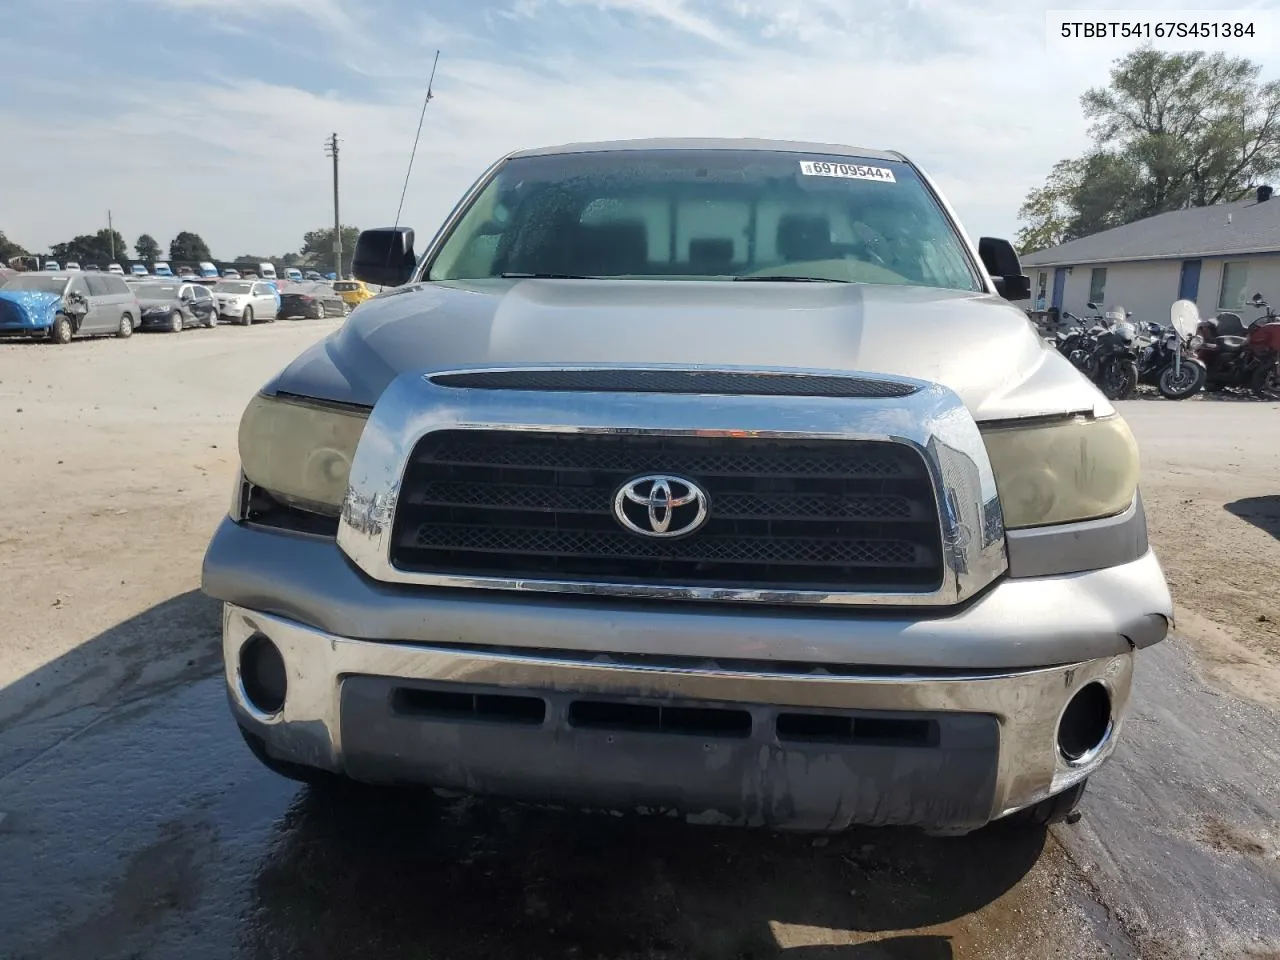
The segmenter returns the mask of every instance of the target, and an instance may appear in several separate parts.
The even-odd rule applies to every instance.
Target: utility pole
[[[334,240],[335,274],[338,279],[343,279],[342,262],[342,250],[341,229],[339,207],[339,175],[338,171],[339,157],[339,139],[335,131],[325,142],[325,154],[333,159],[333,182],[335,231]]]
[[[108,223],[110,254],[110,261],[115,262],[114,237],[114,233],[111,210],[108,210]]]

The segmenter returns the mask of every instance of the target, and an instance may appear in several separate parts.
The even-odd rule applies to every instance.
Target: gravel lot
[[[991,829],[961,840],[929,840],[909,831],[863,830],[823,840],[587,816],[404,793],[363,792],[331,804],[261,770],[240,743],[225,708],[219,674],[217,605],[198,594],[200,557],[232,489],[237,421],[247,399],[271,374],[341,321],[299,321],[54,346],[0,342],[0,501],[7,505],[0,535],[0,958],[403,957],[799,958],[1280,957],[1280,555],[1280,406],[1243,400],[1129,401],[1124,410],[1144,447],[1144,489],[1152,533],[1176,592],[1179,636],[1141,656],[1134,708],[1116,759],[1092,782],[1081,822],[1045,833]]]

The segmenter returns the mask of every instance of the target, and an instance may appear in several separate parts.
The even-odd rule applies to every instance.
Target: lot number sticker
[[[800,170],[803,176],[820,176],[877,181],[893,183],[896,181],[893,171],[886,168],[853,164],[816,161],[800,161]]]

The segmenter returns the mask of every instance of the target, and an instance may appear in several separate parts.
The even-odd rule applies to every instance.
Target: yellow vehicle
[[[333,283],[333,288],[351,308],[357,306],[362,302],[375,296],[374,292],[367,287],[363,281],[357,280],[338,280]]]

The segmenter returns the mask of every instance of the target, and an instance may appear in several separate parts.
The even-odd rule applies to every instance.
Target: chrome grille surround
[[[393,381],[372,411],[354,460],[338,531],[338,545],[361,570],[378,581],[412,585],[619,597],[814,605],[946,607],[965,601],[1007,571],[1004,529],[994,478],[977,425],[957,395],[941,384],[853,371],[781,371],[889,382],[912,389],[908,396],[851,398],[834,397],[722,396],[468,389],[436,385],[430,377],[494,370],[491,366],[405,374]],[[944,578],[935,590],[886,592],[732,588],[671,583],[618,583],[455,575],[401,570],[390,563],[392,530],[402,481],[411,453],[426,434],[439,430],[504,430],[563,434],[644,435],[659,437],[751,437],[791,440],[877,441],[906,444],[922,455],[938,501]],[[502,367],[506,371],[600,370],[595,367]],[[723,372],[744,372],[728,366]]]

